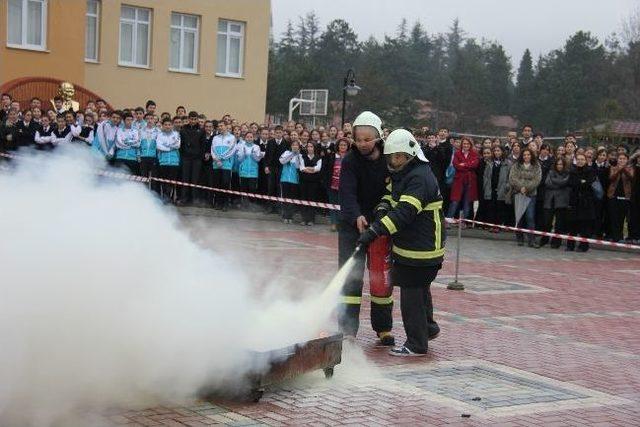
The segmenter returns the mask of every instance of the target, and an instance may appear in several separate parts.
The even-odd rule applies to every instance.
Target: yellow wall
[[[0,84],[21,77],[40,76],[57,78],[83,85],[85,77],[84,66],[85,22],[86,0],[53,0],[48,2],[47,27],[47,52],[11,48],[7,48],[7,0],[0,0]],[[80,25],[69,25],[69,23],[80,23]]]
[[[127,0],[108,0],[103,2],[101,21],[100,54],[98,64],[86,63],[85,86],[107,99],[113,106],[122,107],[143,106],[147,99],[155,99],[159,110],[173,113],[178,105],[204,113],[209,117],[218,118],[227,112],[242,121],[263,121],[265,112],[268,62],[268,43],[271,7],[269,0]],[[118,66],[119,28],[120,7],[123,3],[129,5],[153,8],[150,70]],[[172,11],[200,15],[198,74],[168,72],[170,16]],[[243,79],[216,77],[216,51],[218,18],[236,20],[246,22]]]

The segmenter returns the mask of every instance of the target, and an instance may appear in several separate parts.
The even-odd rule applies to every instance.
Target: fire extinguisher
[[[368,246],[367,261],[369,273],[370,291],[371,296],[378,297],[387,297],[391,296],[393,290],[389,275],[391,267],[390,253],[391,245],[391,240],[390,236],[383,235],[378,237]]]

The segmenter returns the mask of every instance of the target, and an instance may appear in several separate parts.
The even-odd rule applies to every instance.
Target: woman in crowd
[[[630,203],[632,191],[632,185],[634,177],[634,168],[628,164],[629,160],[629,156],[625,153],[619,153],[617,160],[617,165],[610,168],[609,183],[607,193],[610,224],[610,237],[613,242],[623,242],[623,232],[625,219],[630,220]]]
[[[507,208],[505,200],[508,184],[510,166],[503,160],[503,151],[502,147],[498,145],[493,148],[493,153],[491,161],[485,167],[483,179],[483,197],[487,206],[487,222],[498,225],[503,225],[507,223]],[[499,228],[495,228],[492,232],[498,232]]]
[[[461,144],[461,149],[455,152],[453,159],[453,165],[456,171],[452,186],[450,198],[451,202],[448,214],[450,218],[456,218],[459,206],[462,204],[463,218],[469,218],[474,202],[478,199],[477,192],[478,192],[476,170],[479,164],[479,158],[475,151],[472,150],[472,141],[467,137],[463,137]]]
[[[556,234],[565,234],[567,231],[567,210],[569,206],[569,200],[571,189],[569,186],[569,172],[564,157],[559,157],[554,160],[554,164],[548,174],[545,182],[544,211],[545,230],[551,231],[552,226]],[[561,244],[561,240],[553,237],[550,244],[551,248],[558,248]],[[540,241],[540,246],[544,246],[549,241],[549,237],[543,237]]]
[[[522,149],[521,146],[520,142],[516,141],[514,141],[511,145],[511,150],[506,160],[509,165],[514,165],[512,164],[517,163],[520,157]]]
[[[520,157],[517,162],[512,165],[509,175],[509,182],[512,198],[519,194],[528,198],[528,203],[523,215],[518,221],[516,212],[516,218],[517,222],[516,227],[521,228],[535,229],[535,213],[537,190],[541,180],[542,173],[540,165],[531,149],[527,148],[522,150]],[[534,234],[529,233],[527,236],[529,247],[539,247]],[[519,246],[524,246],[524,238],[522,232],[516,232],[516,238]],[[518,209],[518,203],[514,201],[514,209]],[[527,199],[523,199],[525,203]]]
[[[570,197],[569,218],[569,230],[571,235],[589,238],[591,236],[592,224],[595,218],[595,198],[593,187],[596,177],[594,170],[586,165],[586,157],[582,154],[575,155],[575,165],[570,171],[569,185],[571,189]],[[581,252],[585,252],[590,248],[588,243],[580,242],[576,251]],[[568,240],[566,251],[573,251],[576,246],[574,240]]]
[[[490,163],[492,163],[492,152],[490,146],[490,139],[487,146],[481,148],[482,156],[477,171],[477,190],[479,195],[483,195],[484,191],[484,179],[485,171]],[[488,217],[489,203],[484,197],[479,197],[479,202],[477,211],[475,217],[475,221],[486,222]]]
[[[306,151],[301,155],[300,170],[301,174],[300,179],[300,192],[302,200],[313,201],[318,201],[321,184],[321,179],[322,159],[318,154],[318,147],[312,142],[307,143]],[[315,220],[315,215],[316,207],[306,206],[302,210],[302,218],[301,225],[313,226]]]
[[[339,205],[339,193],[341,165],[343,157],[347,154],[350,144],[348,139],[344,138],[337,142],[337,152],[328,154],[323,157],[323,183],[328,195],[328,200],[330,204]],[[338,231],[339,215],[337,210],[331,210],[329,214],[331,225],[331,231],[335,232]]]
[[[289,150],[287,150],[279,157],[279,162],[283,165],[280,180],[281,190],[281,194],[283,198],[299,199],[299,170],[301,162],[300,147],[300,143],[292,141]],[[294,205],[290,203],[283,203],[283,219],[284,223],[289,224],[293,223]]]
[[[249,130],[240,141],[236,153],[236,158],[238,165],[240,191],[248,193],[256,193],[258,188],[259,163],[266,153],[261,151],[259,146],[254,141],[254,134]],[[241,200],[242,206],[248,209],[250,200],[244,196]]]
[[[640,244],[640,148],[636,148],[630,159],[630,163],[634,169],[634,177],[632,185],[630,205],[629,230],[629,239],[631,243]]]
[[[605,197],[601,200],[595,199],[595,217],[593,234],[596,239],[602,239],[609,235],[607,197]],[[597,151],[597,152],[592,166],[596,174],[596,176],[602,187],[606,191],[609,186],[609,167],[607,159],[608,157],[606,149],[602,148]]]

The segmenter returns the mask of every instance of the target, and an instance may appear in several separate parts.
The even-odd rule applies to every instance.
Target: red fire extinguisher
[[[368,247],[368,255],[367,260],[369,273],[370,291],[371,296],[378,297],[387,297],[391,296],[393,290],[389,275],[391,267],[390,253],[391,247],[391,237],[385,235],[376,238]]]

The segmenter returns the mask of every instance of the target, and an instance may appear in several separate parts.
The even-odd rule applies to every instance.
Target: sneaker
[[[378,345],[386,347],[390,347],[395,345],[395,339],[393,335],[389,332],[380,332],[382,333],[378,333],[379,340]]]
[[[404,346],[400,347],[396,347],[389,350],[389,355],[393,356],[402,357],[422,357],[428,355],[425,353],[416,353]]]

